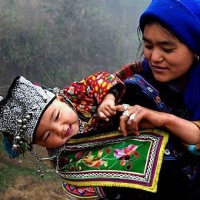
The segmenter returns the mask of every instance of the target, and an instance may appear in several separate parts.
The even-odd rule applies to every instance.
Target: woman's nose
[[[163,56],[161,52],[159,52],[161,51],[155,48],[152,52],[151,57],[151,62],[154,63],[160,62],[163,61]]]

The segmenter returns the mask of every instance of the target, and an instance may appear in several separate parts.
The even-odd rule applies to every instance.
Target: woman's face
[[[65,102],[61,102],[57,97],[48,107],[45,111],[39,123],[39,125],[36,131],[36,138],[35,143],[45,147],[52,148],[61,146],[67,142],[67,140],[78,133],[79,129],[79,125],[78,118],[76,114]]]
[[[182,43],[173,35],[160,25],[157,22],[152,24],[147,24],[144,29],[143,38],[143,49],[145,58],[147,59],[153,74],[156,80],[162,82],[166,82],[177,79],[186,73],[191,67],[194,60],[195,55],[186,45]]]

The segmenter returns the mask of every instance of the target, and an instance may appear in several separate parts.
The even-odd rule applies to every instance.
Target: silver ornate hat
[[[39,123],[41,117],[43,113],[48,106],[55,98],[55,94],[47,89],[45,89],[40,86],[34,84],[26,79],[22,76],[17,76],[14,80],[9,89],[6,98],[0,101],[0,129],[6,136],[6,132],[13,137],[12,145],[14,150],[21,146],[25,143],[30,145],[34,142],[35,132]]]

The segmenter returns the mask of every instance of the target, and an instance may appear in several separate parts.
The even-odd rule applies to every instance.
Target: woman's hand
[[[135,135],[139,135],[139,129],[146,129],[150,128],[161,127],[163,126],[165,117],[162,115],[166,113],[164,113],[152,110],[149,109],[138,105],[132,106],[128,106],[125,110],[123,105],[117,105],[116,108],[117,111],[121,111],[123,112],[120,118],[120,122],[119,127],[120,130],[124,136],[127,136],[127,132],[130,131],[134,133]]]

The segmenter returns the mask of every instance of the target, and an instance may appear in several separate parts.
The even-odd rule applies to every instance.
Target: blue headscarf
[[[193,120],[199,120],[200,118],[200,63],[197,63],[194,67],[191,73],[184,97],[185,97],[185,103],[188,109],[193,115]]]
[[[152,0],[148,7],[142,14],[139,21],[140,27],[144,27],[146,19],[151,18],[156,19],[162,23],[174,33],[178,39],[188,46],[194,53],[200,56],[200,0]],[[193,116],[193,120],[200,120],[200,63],[199,61],[193,64],[195,65],[192,68],[188,84],[186,89],[184,98],[186,106]]]

